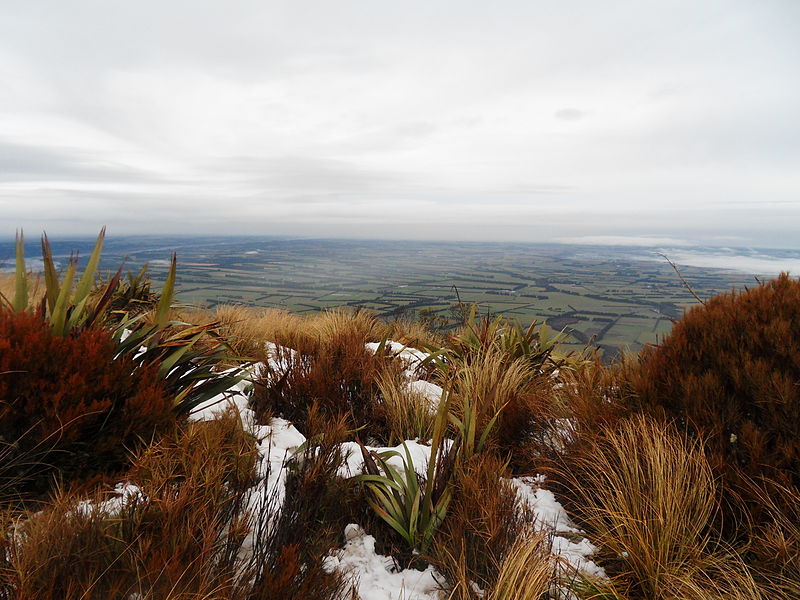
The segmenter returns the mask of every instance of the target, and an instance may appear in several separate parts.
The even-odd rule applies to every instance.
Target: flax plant
[[[426,553],[430,547],[437,529],[445,517],[452,495],[452,454],[454,450],[443,443],[449,405],[447,399],[443,398],[437,410],[426,477],[422,484],[418,479],[409,450],[404,443],[404,454],[394,451],[389,451],[378,454],[368,453],[365,447],[361,446],[367,473],[358,477],[372,494],[368,501],[378,516],[403,537],[411,549]],[[401,457],[403,468],[399,471],[387,463],[394,456]]]

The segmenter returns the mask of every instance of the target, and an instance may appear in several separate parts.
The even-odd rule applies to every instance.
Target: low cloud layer
[[[592,236],[678,238],[694,243],[734,236],[744,245],[800,245],[795,234],[800,220],[800,79],[799,3],[778,0],[756,3],[734,1],[643,3],[632,0],[556,5],[545,1],[404,3],[278,2],[107,3],[78,0],[71,2],[8,2],[0,8],[0,237],[10,236],[18,226],[60,234],[92,234],[104,222],[112,233],[229,233],[541,241]]]

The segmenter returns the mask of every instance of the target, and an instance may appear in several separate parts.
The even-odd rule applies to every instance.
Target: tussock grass
[[[495,583],[488,595],[488,600],[547,600],[555,577],[555,569],[550,552],[550,546],[545,534],[528,532],[519,537],[510,550],[500,566],[499,573]]]
[[[484,589],[490,589],[498,579],[503,564],[514,551],[515,540],[528,537],[528,532],[533,524],[533,517],[522,510],[515,489],[502,477],[508,474],[507,464],[496,456],[486,453],[474,455],[469,461],[458,466],[454,475],[454,490],[447,516],[436,537],[432,552],[438,569],[446,578],[454,594],[453,598],[465,600],[476,598],[473,583]]]
[[[37,275],[29,273],[27,277],[27,282],[29,301],[29,305],[37,305],[44,298],[46,290],[41,275]],[[16,288],[16,279],[14,273],[0,273],[0,304],[1,306],[3,297],[11,303],[14,299]],[[6,266],[1,264],[0,266]]]
[[[751,524],[750,538],[752,555],[755,563],[755,571],[758,578],[775,598],[787,599],[800,597],[800,491],[771,481],[765,485],[753,482],[751,486],[751,494],[761,505],[766,516],[758,522]]]
[[[387,426],[387,445],[396,445],[406,440],[415,439],[426,441],[431,439],[433,432],[435,416],[435,409],[424,395],[408,388],[405,376],[401,373],[386,371],[379,374],[377,378],[377,385],[379,393],[379,403],[377,411]]]
[[[334,309],[314,314],[308,318],[305,326],[306,334],[320,340],[335,339],[344,336],[358,337],[366,341],[377,341],[386,337],[388,330],[386,325],[379,322],[371,312],[359,309],[352,310],[344,309]]]
[[[534,365],[522,357],[509,360],[507,353],[501,349],[491,346],[484,351],[464,356],[452,367],[449,378],[445,383],[454,395],[453,412],[462,422],[469,411],[476,417],[478,437],[489,429],[486,439],[486,449],[497,452],[504,458],[512,461],[512,466],[516,466],[524,457],[522,450],[529,441],[544,429],[552,412],[552,383],[542,376]]]
[[[417,320],[412,320],[403,319],[394,321],[389,324],[389,330],[388,334],[391,339],[412,347],[418,348],[429,347],[442,347],[444,344],[444,340],[441,335],[433,331],[422,322]]]
[[[596,538],[599,544],[619,559],[615,567],[619,575],[632,586],[634,597],[655,598],[718,598],[728,597],[757,598],[752,577],[739,558],[713,540],[711,526],[718,507],[716,482],[701,445],[681,435],[670,425],[636,416],[591,435],[585,434],[562,460],[560,475],[574,499],[573,513]],[[729,587],[735,587],[737,596],[726,596]],[[729,585],[720,581],[724,574],[725,581],[738,583]]]

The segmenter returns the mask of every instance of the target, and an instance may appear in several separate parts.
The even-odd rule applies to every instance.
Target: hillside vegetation
[[[301,316],[274,309],[221,306],[205,311],[174,304],[175,259],[160,293],[154,293],[145,274],[96,278],[103,234],[82,274],[74,261],[58,273],[45,237],[41,248],[45,271],[37,278],[26,272],[20,239],[16,275],[0,283],[0,512],[4,527],[0,557],[0,599],[218,599],[431,600],[435,598],[509,600],[579,599],[630,600],[800,598],[800,281],[784,275],[750,289],[718,295],[687,311],[662,343],[604,366],[590,354],[562,351],[563,336],[536,325],[524,328],[502,317],[481,318],[471,306],[459,305],[459,327],[442,334],[417,321],[381,321],[369,312],[339,309]]]

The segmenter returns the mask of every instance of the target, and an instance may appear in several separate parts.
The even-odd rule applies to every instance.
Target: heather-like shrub
[[[466,600],[476,598],[474,583],[481,589],[491,589],[500,574],[501,566],[510,554],[516,540],[527,535],[532,524],[532,516],[528,516],[522,511],[516,491],[508,481],[501,478],[507,471],[507,466],[495,456],[486,453],[473,456],[470,460],[458,467],[453,478],[453,496],[445,519],[436,535],[432,549],[437,568],[444,576],[453,592],[452,598]]]
[[[14,454],[29,456],[35,468],[26,468],[17,474],[16,492],[43,493],[49,486],[48,479],[57,474],[67,479],[117,471],[125,465],[127,453],[143,439],[147,440],[175,424],[172,398],[165,390],[156,364],[137,368],[130,356],[117,356],[117,346],[107,331],[90,329],[58,336],[40,314],[0,311],[0,433],[5,443],[12,444]]]
[[[243,428],[238,415],[232,412],[215,421],[192,423],[149,447],[134,458],[134,467],[128,475],[136,484],[125,488],[122,496],[96,490],[87,498],[72,493],[60,494],[42,510],[24,512],[14,526],[16,534],[3,539],[0,599],[77,600],[140,598],[144,600],[212,599],[245,600],[250,586],[247,571],[242,572],[239,553],[250,530],[246,488],[254,480],[256,452],[254,441]]]
[[[258,415],[279,415],[295,423],[302,430],[307,431],[306,425],[311,407],[332,419],[346,414],[353,429],[365,427],[364,435],[378,441],[388,440],[388,425],[380,416],[378,396],[381,376],[388,371],[400,371],[399,362],[389,357],[373,354],[365,349],[366,338],[357,332],[344,329],[307,342],[295,350],[284,350],[277,359],[268,366],[256,384],[251,404]]]
[[[631,384],[638,396],[639,407],[647,412],[663,414],[704,439],[711,465],[724,476],[728,502],[737,502],[735,495],[749,496],[745,479],[766,477],[789,487],[800,487],[800,316],[800,282],[784,275],[745,291],[719,295],[688,311],[661,345],[643,350],[638,371],[633,371]],[[758,503],[753,503],[750,516],[758,520]]]

